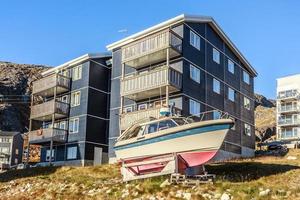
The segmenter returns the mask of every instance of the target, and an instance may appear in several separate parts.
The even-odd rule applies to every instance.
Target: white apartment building
[[[277,79],[277,140],[290,141],[294,143],[300,139],[300,74],[288,76]]]

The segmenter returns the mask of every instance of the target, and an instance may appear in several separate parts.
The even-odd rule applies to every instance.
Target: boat
[[[224,140],[229,129],[234,125],[234,121],[231,119],[222,119],[201,121],[195,122],[187,118],[172,116],[150,121],[143,123],[138,123],[125,130],[123,134],[118,138],[114,148],[116,154],[117,160],[130,160],[174,153],[180,154],[184,158],[189,161],[195,163],[191,165],[196,165],[204,162],[203,159],[198,159],[204,156],[208,160],[212,158],[220,148]]]

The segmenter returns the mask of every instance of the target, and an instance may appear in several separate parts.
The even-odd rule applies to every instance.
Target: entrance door
[[[98,147],[94,147],[94,166],[97,165],[103,164],[102,163],[102,148]]]

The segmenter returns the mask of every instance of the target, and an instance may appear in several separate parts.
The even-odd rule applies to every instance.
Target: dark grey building
[[[110,112],[109,151],[110,162],[114,160],[115,155],[112,147],[120,133],[133,123],[146,117],[159,117],[159,112],[162,107],[171,105],[175,106],[175,112],[184,116],[197,115],[201,112],[216,110],[229,113],[236,121],[236,125],[229,133],[219,154],[219,159],[244,156],[253,156],[255,146],[254,123],[254,77],[258,75],[255,70],[226,35],[214,20],[210,17],[187,15],[181,15],[130,36],[107,46],[108,50],[112,50],[112,71]],[[212,112],[208,119],[218,118],[219,112]]]
[[[108,142],[109,110],[110,92],[111,56],[108,52],[103,54],[87,54],[44,72],[42,79],[33,82],[32,103],[30,121],[29,144],[41,145],[41,163],[51,162],[56,165],[86,165],[99,164],[107,162]]]
[[[20,132],[14,132],[0,131],[0,170],[10,168],[8,167],[16,165],[22,162],[23,144],[23,138]]]

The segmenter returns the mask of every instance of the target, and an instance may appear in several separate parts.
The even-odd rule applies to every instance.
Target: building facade
[[[111,54],[87,54],[44,72],[42,79],[33,82],[32,100],[30,122],[29,144],[41,145],[41,150],[40,161],[43,163],[52,163],[56,165],[91,165],[100,164],[107,161],[108,143],[109,109],[110,94]]]
[[[19,164],[22,162],[23,144],[23,139],[22,135],[18,132],[12,132],[0,131],[0,171],[3,170],[7,169],[12,166]]]
[[[226,112],[235,120],[235,128],[229,131],[219,155],[221,159],[224,158],[254,155],[255,142],[254,127],[254,77],[258,74],[211,17],[181,15],[154,26],[116,42],[107,46],[112,52],[112,68],[110,114],[109,147],[109,153],[110,161],[113,162],[115,157],[113,147],[116,139],[120,133],[133,123],[148,117],[159,118],[161,108],[172,107],[172,112],[183,116],[198,115],[202,112],[214,110],[207,119],[217,118],[221,111]]]
[[[300,133],[300,74],[285,77],[277,79],[277,139],[282,141],[291,142],[291,144],[295,143],[299,141]]]

